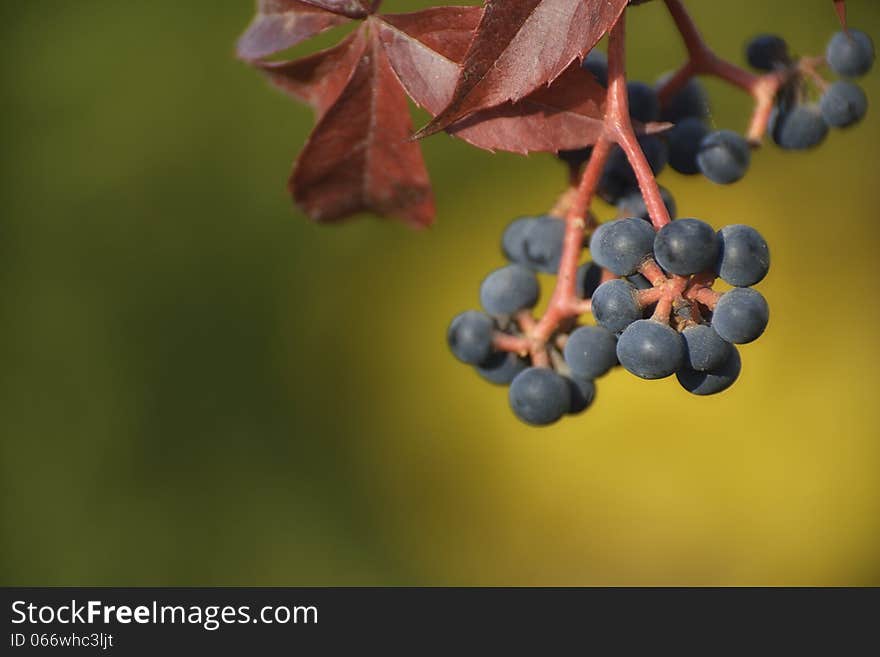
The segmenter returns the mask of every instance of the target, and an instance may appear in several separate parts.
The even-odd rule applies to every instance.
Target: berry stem
[[[847,16],[845,0],[833,0],[835,7],[836,12],[843,28],[846,29],[847,25]]]
[[[659,298],[655,309],[652,315],[651,319],[668,325],[673,305],[673,300],[669,295],[664,293]]]
[[[590,203],[597,187],[604,167],[610,153],[611,143],[602,135],[595,145],[591,156],[584,170],[565,217],[566,225],[561,258],[555,287],[545,314],[530,333],[530,337],[542,347],[565,319],[589,312],[589,308],[576,295],[576,274],[585,239]]]
[[[653,226],[657,231],[671,221],[652,170],[637,140],[629,115],[626,76],[626,9],[610,30],[608,50],[608,99],[605,120],[606,133],[622,148],[635,174]]]
[[[654,286],[660,286],[665,284],[667,280],[666,275],[653,259],[648,259],[639,267],[639,272]]]
[[[510,352],[522,355],[530,353],[530,346],[529,341],[525,338],[497,331],[493,336],[493,348],[498,351]]]
[[[645,308],[658,302],[664,293],[662,287],[654,287],[647,289],[637,291],[637,301],[640,307]]]
[[[707,287],[700,287],[693,292],[689,297],[702,304],[713,311],[721,294]]]

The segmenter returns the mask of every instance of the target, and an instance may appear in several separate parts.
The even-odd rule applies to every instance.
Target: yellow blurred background
[[[546,429],[525,428],[508,411],[505,389],[491,387],[447,354],[446,324],[458,311],[476,306],[480,278],[500,264],[499,235],[512,217],[549,208],[565,179],[551,156],[489,155],[442,135],[424,143],[438,198],[438,224],[418,234],[394,223],[365,219],[340,228],[315,227],[290,206],[283,184],[313,121],[309,109],[294,105],[232,56],[234,42],[253,14],[249,0],[2,3],[0,198],[0,572],[3,584],[182,585],[595,585],[880,584],[880,415],[874,374],[880,363],[880,311],[873,299],[880,204],[880,119],[876,110],[856,129],[835,132],[817,152],[793,155],[769,146],[757,155],[746,180],[729,188],[664,172],[682,216],[757,226],[772,246],[773,268],[760,289],[771,303],[771,326],[761,341],[743,348],[743,375],[731,390],[715,398],[693,398],[671,380],[646,383],[618,370],[600,381],[597,402],[588,413]],[[759,32],[781,32],[797,53],[818,54],[838,25],[827,0],[690,1],[695,18],[719,53],[740,62],[745,39]],[[682,60],[683,49],[660,2],[633,9],[629,25],[630,74],[650,81]],[[710,80],[715,126],[744,130],[750,105],[746,97]],[[880,39],[880,7],[874,0],[850,0],[850,23]],[[861,84],[880,107],[880,64]],[[404,11],[431,5],[426,1],[385,0],[387,10]],[[333,42],[336,31],[293,54]]]

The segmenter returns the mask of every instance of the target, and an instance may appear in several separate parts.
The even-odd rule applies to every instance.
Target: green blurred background
[[[504,389],[490,387],[448,355],[443,337],[450,317],[476,304],[479,280],[502,262],[497,240],[510,218],[549,207],[565,179],[553,158],[489,155],[441,135],[424,144],[438,196],[438,224],[422,234],[368,218],[340,228],[315,227],[292,209],[284,189],[289,167],[313,123],[310,110],[293,104],[233,56],[233,43],[253,15],[250,0],[118,2],[2,2],[0,200],[0,580],[4,584],[180,585],[731,584],[880,584],[880,405],[877,401],[879,307],[869,296],[877,279],[880,123],[876,110],[858,129],[836,133],[814,154],[761,151],[745,181],[728,189],[664,173],[684,215],[704,217],[716,226],[740,222],[756,225],[772,243],[774,270],[761,288],[772,304],[771,327],[763,339],[743,349],[744,373],[736,387],[715,399],[692,398],[672,380],[645,383],[618,371],[600,381],[598,401],[589,413],[540,431],[522,426],[509,413]],[[819,53],[837,25],[828,0],[709,2],[689,2],[700,25],[721,53],[738,60],[745,38],[760,31],[781,31],[799,53]],[[659,2],[630,12],[632,76],[651,80],[681,60],[683,50]],[[711,81],[716,125],[744,130],[750,101]],[[880,37],[880,6],[873,0],[851,0],[850,23]],[[875,71],[863,83],[880,106],[880,78]],[[386,1],[397,12],[431,5],[427,1]],[[333,42],[334,34],[296,52]]]

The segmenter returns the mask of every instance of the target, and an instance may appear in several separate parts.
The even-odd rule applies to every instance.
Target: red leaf
[[[295,98],[312,106],[319,117],[335,102],[348,82],[364,50],[364,37],[361,31],[356,31],[336,46],[301,59],[288,62],[262,62],[255,64],[266,73],[272,83]]]
[[[380,36],[394,70],[414,102],[435,116],[450,102],[459,73],[459,63],[463,60],[483,11],[477,7],[441,7],[410,14],[384,15],[379,26]]]
[[[362,211],[371,211],[381,215],[397,217],[417,228],[432,224],[435,210],[427,172],[418,144],[409,139],[412,129],[405,93],[393,71],[375,29],[370,21],[359,29],[360,36],[355,40],[360,58],[340,95],[321,118],[300,155],[290,182],[290,188],[297,202],[314,221],[335,222]]]
[[[627,0],[487,0],[483,17],[462,66],[462,70],[451,103],[437,117],[416,135],[420,137],[429,135],[476,111],[519,100],[558,77],[576,58],[584,56],[612,26],[627,4]]]
[[[590,74],[581,70],[578,62],[574,64],[548,88],[539,89],[518,103],[507,103],[495,108],[479,112],[449,126],[447,131],[475,146],[490,150],[504,150],[521,153],[579,148],[594,143],[601,131],[605,91]],[[414,102],[435,114],[447,106],[452,96],[458,74],[458,64],[464,56],[480,16],[479,8],[436,8],[414,14],[381,17],[380,35],[395,71]]]
[[[298,0],[258,0],[258,13],[237,44],[237,55],[243,60],[257,60],[293,46],[327,29],[347,22],[349,19],[344,16],[329,12]]]
[[[363,18],[375,11],[382,0],[303,0],[304,2],[337,14],[341,14],[350,18]]]
[[[508,103],[473,114],[447,127],[447,131],[475,146],[489,150],[502,150],[525,154],[536,151],[553,152],[566,149],[574,149],[594,144],[603,131],[605,91],[590,73],[583,70],[578,62],[573,62],[567,71],[553,82],[550,87],[539,89],[517,103]]]

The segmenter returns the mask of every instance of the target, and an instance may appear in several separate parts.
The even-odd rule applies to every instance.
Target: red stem
[[[540,343],[545,343],[563,320],[590,310],[576,295],[576,274],[584,243],[589,207],[609,155],[611,144],[603,135],[596,143],[566,215],[566,227],[561,258],[555,287],[546,312],[529,336]]]
[[[624,11],[610,31],[608,50],[608,76],[609,82],[605,124],[606,133],[622,148],[634,172],[654,228],[658,230],[671,221],[652,170],[637,140],[629,115],[626,79],[626,11]]]
[[[845,0],[834,0],[835,9],[843,28],[846,29],[847,25],[847,16],[846,9]]]
[[[714,309],[721,294],[707,287],[701,287],[693,293],[691,298],[700,303],[701,303],[711,310]]]
[[[654,286],[660,286],[666,283],[667,279],[666,275],[653,259],[648,259],[639,267],[639,272]]]
[[[525,338],[508,334],[501,332],[496,332],[493,337],[493,346],[495,350],[500,351],[516,353],[522,355],[529,353],[530,349],[530,342]]]

